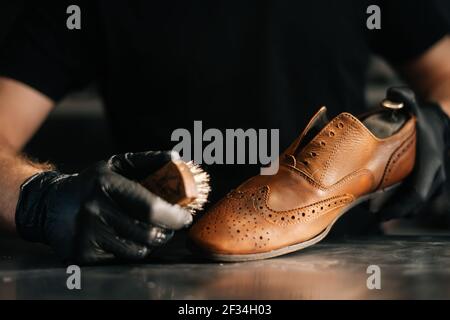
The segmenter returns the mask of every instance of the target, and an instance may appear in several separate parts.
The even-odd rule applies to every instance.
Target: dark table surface
[[[81,290],[69,290],[66,286],[67,275],[65,266],[44,246],[30,244],[11,238],[0,238],[0,299],[202,299],[415,299],[450,298],[450,237],[402,237],[386,236],[373,238],[343,239],[323,242],[299,252],[285,256],[268,260],[242,263],[217,263],[201,260],[191,255],[184,247],[184,239],[181,235],[149,261],[141,264],[81,267]],[[368,290],[367,285],[368,265],[379,265],[381,273],[381,289]]]

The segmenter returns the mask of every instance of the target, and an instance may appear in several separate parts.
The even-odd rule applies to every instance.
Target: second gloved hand
[[[390,89],[387,94],[387,98],[392,101],[404,103],[406,108],[416,115],[417,119],[417,149],[414,169],[411,175],[405,180],[401,186],[386,203],[379,213],[380,220],[388,220],[394,218],[400,218],[414,215],[421,210],[424,206],[439,190],[443,185],[447,178],[445,172],[446,160],[448,156],[450,131],[450,119],[443,111],[440,106],[434,103],[419,103],[414,94],[410,89],[403,87],[395,87]]]
[[[76,175],[66,175],[53,171],[40,173],[28,179],[22,186],[16,212],[16,227],[20,236],[29,241],[46,243],[52,247],[62,259],[81,264],[90,264],[108,261],[115,258],[130,260],[144,259],[155,248],[167,242],[173,235],[173,231],[189,226],[193,219],[190,213],[177,205],[171,205],[150,192],[138,183],[178,155],[172,152],[142,152],[114,156],[107,161],[102,161]]]

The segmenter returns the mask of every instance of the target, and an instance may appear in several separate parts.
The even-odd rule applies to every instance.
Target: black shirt
[[[394,64],[405,62],[421,54],[448,32],[448,23],[438,2],[421,0],[399,1],[349,0],[345,1],[249,0],[89,1],[60,1],[41,1],[28,5],[4,44],[0,61],[0,73],[28,84],[57,101],[68,93],[93,81],[98,83],[119,152],[171,148],[174,143],[170,142],[171,132],[177,128],[192,128],[194,120],[203,120],[203,128],[280,128],[281,148],[286,147],[299,133],[313,112],[325,104],[331,116],[343,111],[359,114],[365,107],[364,92],[368,57],[376,52]],[[243,171],[249,166],[220,166],[218,173],[212,170],[215,183],[227,181],[218,188],[220,195],[254,172]],[[78,4],[81,9],[81,30],[67,30],[66,24],[68,4]],[[367,7],[375,3],[381,7],[381,30],[370,30],[366,27]]]

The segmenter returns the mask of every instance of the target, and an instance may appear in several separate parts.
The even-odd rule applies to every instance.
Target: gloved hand
[[[450,122],[449,118],[437,104],[429,103],[419,103],[416,99],[414,94],[410,89],[403,87],[395,87],[388,90],[387,95],[387,99],[397,102],[403,102],[410,112],[416,115],[417,119],[417,144],[416,157],[414,169],[410,176],[406,179],[397,191],[388,200],[379,213],[381,219],[386,220],[413,215],[418,212],[443,185],[446,180],[445,167],[446,158],[448,157],[450,128]]]
[[[60,257],[67,261],[83,264],[90,264],[109,261],[115,258],[130,260],[143,259],[155,248],[167,242],[172,236],[175,230],[188,226],[192,221],[192,214],[176,205],[172,205],[151,193],[137,182],[143,179],[172,159],[179,157],[175,152],[143,152],[112,156],[109,160],[99,162],[78,174],[67,175],[52,171],[44,172],[31,177],[22,184],[16,212],[16,227],[20,236],[29,241],[45,243],[52,247]]]

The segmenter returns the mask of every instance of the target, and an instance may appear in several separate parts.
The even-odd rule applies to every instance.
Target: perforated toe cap
[[[194,244],[205,250],[211,252],[229,254],[244,254],[265,251],[271,240],[271,232],[266,228],[267,222],[263,213],[264,206],[262,205],[266,192],[266,188],[260,188],[256,190],[248,190],[244,192],[238,191],[234,191],[229,194],[200,219],[190,230],[190,237]]]

